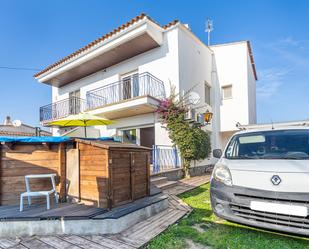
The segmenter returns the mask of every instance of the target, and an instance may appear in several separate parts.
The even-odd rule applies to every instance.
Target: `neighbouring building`
[[[19,120],[12,121],[10,117],[8,116],[4,119],[3,125],[0,125],[0,136],[11,136],[15,137],[26,136],[50,136],[53,134],[49,132],[42,130],[38,127],[35,127],[21,123]]]
[[[171,143],[166,130],[159,121],[155,112],[159,100],[170,94],[170,85],[173,85],[178,93],[182,94],[190,89],[199,94],[201,100],[196,109],[197,114],[209,111],[213,113],[213,118],[210,124],[203,128],[210,132],[213,148],[223,147],[228,137],[237,130],[236,123],[247,124],[256,124],[256,85],[257,76],[249,40],[232,43],[207,46],[192,32],[189,26],[178,21],[173,21],[166,25],[162,26],[143,13],[133,19],[48,67],[34,76],[37,80],[52,87],[52,103],[40,108],[40,120],[43,126],[51,121],[84,111],[113,120],[114,124],[103,127],[94,127],[99,130],[100,136],[121,136],[123,140],[150,147],[155,146],[170,147]],[[53,129],[53,135],[67,134],[68,130]],[[199,162],[204,165],[210,161]]]

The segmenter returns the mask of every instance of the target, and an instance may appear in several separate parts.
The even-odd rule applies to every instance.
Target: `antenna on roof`
[[[272,130],[274,130],[274,126],[272,118],[271,120]]]
[[[208,47],[210,44],[210,33],[214,30],[213,25],[213,21],[209,18],[208,18],[205,25],[205,32],[209,33],[208,34]]]
[[[14,120],[12,123],[14,127],[20,127],[22,124],[23,123],[19,120]]]

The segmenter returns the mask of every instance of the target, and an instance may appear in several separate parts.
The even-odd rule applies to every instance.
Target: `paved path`
[[[133,249],[141,247],[183,217],[191,212],[191,208],[177,197],[177,195],[195,188],[205,183],[209,182],[210,176],[206,174],[205,176],[191,177],[193,178],[180,180],[177,185],[163,192],[169,196],[169,206],[166,210],[139,223],[119,234],[113,235],[91,236],[78,236],[74,235],[54,236],[35,236],[27,238],[5,239],[0,239],[0,248],[14,248],[47,249],[52,248],[71,249],[75,248],[96,249]]]

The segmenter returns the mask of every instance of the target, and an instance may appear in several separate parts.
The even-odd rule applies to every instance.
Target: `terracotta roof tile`
[[[22,124],[21,126],[17,127],[16,127],[12,125],[0,125],[0,136],[35,136],[35,131],[36,131],[34,127]],[[41,130],[41,136],[50,136],[53,135],[49,132]]]
[[[175,20],[163,26],[161,27],[165,29],[166,29],[177,24],[178,22],[179,24],[179,20]]]
[[[247,41],[248,50],[251,63],[255,79],[256,80],[258,80],[256,69],[253,55],[251,45],[249,41]]]
[[[18,132],[14,132],[6,131],[8,132],[2,131],[0,131],[0,136],[15,136],[13,137],[18,136],[35,136],[35,134],[33,133]],[[51,136],[51,134],[46,134],[42,132],[41,131],[41,136]]]
[[[151,21],[162,27],[164,29],[166,29],[178,23],[180,21],[176,20],[175,20],[163,26],[160,25],[144,13],[141,13],[141,14],[132,19],[124,24],[116,28],[112,31],[106,34],[91,42],[85,46],[72,53],[58,61],[48,66],[43,70],[34,75],[34,77],[37,77],[60,65],[72,58],[80,54],[86,50],[94,46],[110,37],[115,34],[118,33],[133,24],[144,18],[146,18]]]

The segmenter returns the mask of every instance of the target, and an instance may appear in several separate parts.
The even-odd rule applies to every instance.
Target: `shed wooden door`
[[[111,173],[112,203],[113,207],[121,205],[143,197],[148,195],[149,180],[148,165],[148,153],[144,152],[113,151],[112,156],[111,154],[112,162],[110,172]]]
[[[112,192],[111,194],[112,202],[113,207],[121,205],[127,203],[131,200],[131,193],[130,170],[130,154],[126,151],[116,150],[111,152],[110,160],[111,158],[110,171],[111,178],[110,180],[110,184]]]
[[[135,152],[131,153],[131,196],[132,200],[135,200],[144,197],[148,195],[148,179],[149,175],[148,170],[148,153],[146,152]]]

